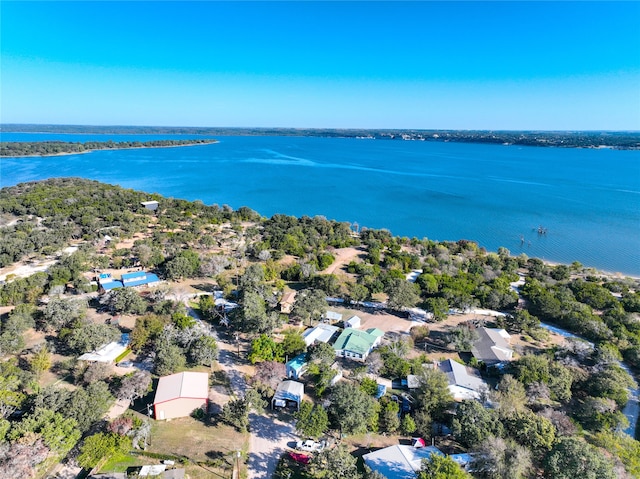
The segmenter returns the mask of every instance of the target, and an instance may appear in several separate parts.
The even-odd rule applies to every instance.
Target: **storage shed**
[[[304,395],[304,385],[298,381],[287,380],[280,383],[277,388],[272,400],[272,408],[277,406],[282,407],[286,406],[289,401],[295,402],[298,410]]]
[[[158,385],[154,401],[154,417],[158,420],[162,420],[188,416],[197,408],[205,407],[205,412],[208,403],[209,389],[209,377],[208,373],[202,372],[183,372],[159,378]]]
[[[361,319],[359,316],[355,315],[345,321],[344,326],[346,328],[359,328],[361,325]]]

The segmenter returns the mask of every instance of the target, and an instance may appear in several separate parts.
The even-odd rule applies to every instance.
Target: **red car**
[[[290,458],[296,462],[300,463],[305,465],[309,463],[310,457],[307,455],[294,452],[289,452],[289,454]]]

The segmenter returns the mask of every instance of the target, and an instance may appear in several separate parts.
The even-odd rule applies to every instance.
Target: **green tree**
[[[544,461],[545,477],[552,479],[614,479],[616,476],[611,462],[596,448],[588,444],[581,438],[574,436],[560,438],[546,457]]]
[[[120,331],[113,326],[105,324],[95,323],[87,321],[79,324],[64,336],[64,341],[69,348],[78,353],[93,351],[106,344],[119,340],[121,336]]]
[[[475,451],[470,467],[476,477],[488,479],[522,479],[527,478],[532,468],[531,454],[529,450],[517,444],[512,440],[493,437],[488,437],[483,442]]]
[[[525,409],[517,412],[506,420],[506,428],[510,436],[516,439],[522,445],[532,450],[537,453],[548,451],[552,446],[556,437],[556,430],[550,420],[536,414],[529,409]]]
[[[9,436],[10,440],[16,440],[30,433],[39,434],[50,449],[60,454],[64,454],[70,450],[80,438],[82,434],[78,431],[76,419],[70,418],[65,418],[62,414],[46,409],[37,409],[15,425],[11,430]]]
[[[427,459],[423,460],[422,466],[417,476],[418,479],[471,479],[471,476],[464,471],[454,460],[447,456],[443,456],[439,454],[433,454]]]
[[[351,434],[365,432],[372,423],[376,412],[374,400],[357,386],[351,383],[339,382],[333,389],[330,397],[331,403],[328,409],[329,416],[333,424],[343,433]]]
[[[379,417],[379,431],[386,432],[392,434],[396,433],[400,427],[399,410],[399,406],[397,402],[389,400],[381,401],[381,409]]]
[[[416,423],[411,415],[407,414],[402,417],[400,428],[403,434],[408,435],[412,435],[417,429]]]
[[[334,448],[326,448],[322,451],[314,456],[309,464],[309,471],[312,477],[319,479],[360,479],[360,474],[357,469],[356,458],[352,456],[344,446],[338,446]]]
[[[296,301],[292,309],[291,316],[299,319],[302,321],[309,321],[309,325],[313,319],[317,320],[325,314],[327,310],[327,305],[324,292],[317,289],[306,289],[301,291],[300,291],[296,297]]]
[[[182,369],[186,366],[186,358],[183,349],[176,345],[169,342],[170,341],[162,340],[156,347],[156,356],[154,365],[156,374],[160,376],[174,373]]]
[[[440,297],[433,297],[426,300],[426,305],[427,309],[433,313],[435,321],[442,321],[447,319],[449,310],[449,304],[446,298]]]
[[[62,412],[68,417],[72,417],[77,421],[79,430],[83,432],[88,430],[91,425],[102,417],[107,411],[113,402],[113,398],[106,383],[100,381],[89,384],[86,388],[79,388],[75,390],[66,406]]]
[[[505,374],[497,386],[497,391],[495,395],[498,405],[498,410],[501,416],[505,417],[524,409],[526,402],[526,393],[523,385],[511,375]]]
[[[196,339],[192,344],[189,350],[189,355],[192,362],[196,364],[201,364],[207,366],[211,366],[216,361],[218,354],[218,346],[216,340],[210,336],[203,335]]]
[[[29,366],[38,379],[42,373],[49,370],[52,364],[52,356],[47,347],[45,346],[39,349],[32,357],[29,362]]]
[[[49,331],[54,330],[58,331],[63,328],[68,326],[83,318],[86,314],[86,303],[76,300],[65,300],[54,298],[49,301],[43,311],[42,318],[44,325],[44,329]]]
[[[407,281],[403,278],[395,278],[389,281],[385,289],[385,292],[388,296],[387,304],[392,308],[400,310],[406,308],[415,306],[419,300],[419,287],[415,284]]]
[[[131,446],[131,438],[121,436],[111,433],[98,433],[86,438],[80,449],[80,454],[78,457],[78,464],[87,469],[93,469],[102,459],[110,457],[117,453],[123,453],[128,452]]]
[[[111,291],[107,297],[106,302],[114,312],[125,314],[141,314],[145,312],[147,308],[147,303],[138,293],[134,288],[120,288]]]
[[[323,365],[328,367],[332,365],[335,360],[336,355],[335,351],[332,346],[327,343],[320,342],[311,345],[308,349],[307,354],[307,362]]]
[[[317,439],[325,433],[329,426],[329,420],[326,410],[320,405],[314,405],[310,402],[306,401],[302,401],[299,410],[293,415],[296,419],[296,429],[301,436]]]
[[[281,344],[277,343],[271,338],[265,334],[262,335],[251,342],[251,349],[248,357],[249,361],[253,364],[260,361],[283,361],[284,357],[283,349]]]
[[[307,347],[301,332],[297,329],[291,328],[287,328],[284,332],[284,337],[282,342],[282,346],[285,356],[293,357],[298,355],[304,352]]]
[[[457,441],[469,448],[476,447],[486,438],[492,436],[498,437],[503,435],[503,426],[495,410],[483,407],[479,402],[466,400],[458,404],[455,417],[452,422],[452,432]]]
[[[446,375],[441,370],[426,368],[422,368],[418,373],[419,386],[416,394],[417,398],[418,408],[425,411],[434,418],[439,419],[443,416],[444,412],[453,404],[453,398],[448,388],[448,380]]]

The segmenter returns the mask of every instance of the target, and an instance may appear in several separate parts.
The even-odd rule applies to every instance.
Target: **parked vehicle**
[[[298,441],[296,444],[296,449],[301,450],[307,452],[319,452],[323,450],[325,446],[325,442],[316,442],[312,440],[308,440],[304,441]]]
[[[309,463],[310,457],[307,455],[293,452],[289,452],[289,455],[292,460],[301,464],[305,465]]]

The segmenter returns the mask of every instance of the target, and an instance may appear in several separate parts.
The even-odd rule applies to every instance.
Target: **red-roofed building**
[[[203,407],[206,409],[208,403],[209,387],[209,377],[208,373],[202,372],[183,372],[159,378],[158,386],[154,400],[154,417],[158,420],[163,420],[189,416],[195,409]]]

